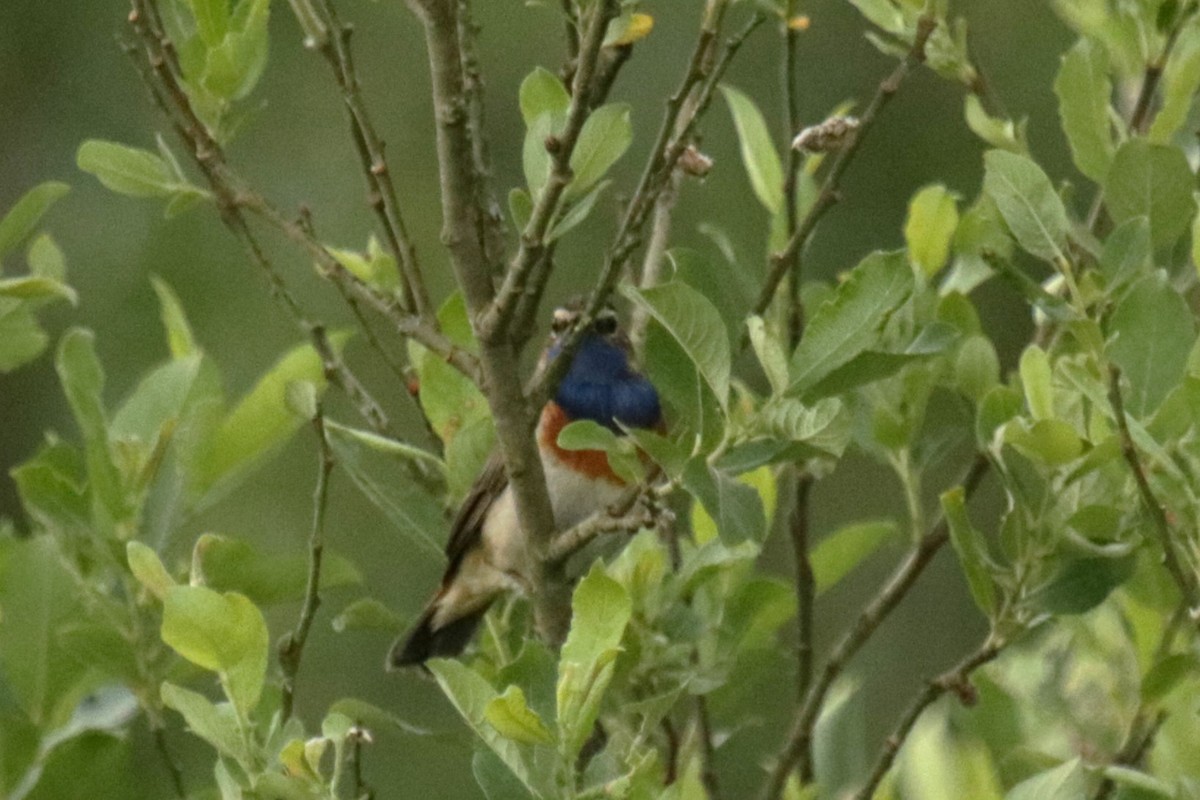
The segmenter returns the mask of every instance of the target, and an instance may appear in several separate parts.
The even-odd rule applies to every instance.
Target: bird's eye
[[[617,319],[614,314],[608,313],[597,317],[593,325],[594,330],[601,335],[609,335],[616,332],[618,325]]]
[[[559,309],[555,311],[551,324],[551,331],[556,334],[562,333],[570,329],[576,318],[576,315],[565,309]]]

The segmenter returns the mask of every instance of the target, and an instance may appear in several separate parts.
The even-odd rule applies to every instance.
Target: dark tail
[[[483,616],[487,612],[487,607],[451,622],[435,630],[432,625],[439,598],[435,598],[426,609],[411,631],[404,637],[396,642],[389,655],[388,666],[392,668],[421,665],[429,659],[439,657],[451,657],[459,655],[470,641]]]

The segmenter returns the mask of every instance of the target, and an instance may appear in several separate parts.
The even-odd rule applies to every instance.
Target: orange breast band
[[[563,450],[557,443],[558,435],[564,427],[571,422],[566,413],[556,402],[550,401],[543,410],[538,429],[539,446],[544,450],[551,451],[564,466],[576,472],[592,478],[603,479],[617,485],[623,485],[624,481],[615,474],[608,463],[607,454],[600,450]]]

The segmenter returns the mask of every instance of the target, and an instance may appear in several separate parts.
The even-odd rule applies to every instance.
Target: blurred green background
[[[107,375],[107,395],[113,405],[166,351],[149,274],[161,275],[179,292],[200,342],[222,367],[230,396],[238,396],[287,347],[302,338],[209,206],[166,221],[160,203],[115,196],[74,168],[74,151],[85,138],[104,138],[152,149],[155,131],[168,132],[119,44],[129,7],[116,0],[1,0],[0,5],[0,210],[43,179],[63,180],[75,187],[46,220],[69,259],[69,281],[81,294],[79,308],[54,307],[46,318],[55,337],[71,324],[93,328]],[[311,208],[322,239],[361,250],[374,226],[339,100],[324,61],[303,49],[299,30],[284,3],[275,3],[269,69],[250,103],[259,105],[229,154],[236,165],[283,209]],[[830,278],[874,248],[899,246],[907,200],[920,185],[941,181],[970,201],[979,192],[982,148],[962,121],[962,90],[923,70],[911,78],[873,131],[843,184],[845,199],[820,226],[806,263],[812,276]],[[328,620],[354,593],[327,596],[301,675],[300,711],[311,723],[336,698],[357,695],[438,733],[428,738],[381,731],[366,758],[368,779],[383,797],[470,797],[478,795],[468,769],[470,740],[432,681],[382,672],[386,636],[332,632]],[[367,98],[386,141],[405,214],[440,299],[451,286],[437,239],[440,222],[426,61],[419,27],[400,0],[347,0],[338,7],[356,26],[357,59]],[[1051,80],[1070,37],[1043,0],[964,0],[953,5],[969,21],[973,52],[1013,117],[1028,117],[1031,149],[1055,179],[1075,177],[1058,125]],[[877,742],[920,679],[951,664],[983,627],[947,554],[860,656],[856,667],[866,681],[865,731]],[[520,182],[523,129],[515,98],[519,81],[537,64],[556,70],[563,56],[557,12],[515,0],[477,1],[495,178],[502,195]],[[208,530],[236,534],[272,547],[300,547],[308,531],[315,458],[312,438],[301,435],[240,490],[172,538],[171,555],[184,560],[196,535]],[[704,124],[704,149],[717,163],[708,180],[684,186],[672,243],[711,249],[696,224],[714,221],[730,235],[744,270],[761,270],[767,221],[744,176],[728,111],[718,100]],[[802,38],[800,64],[803,118],[815,123],[843,99],[866,100],[893,64],[863,39],[864,21],[845,0],[812,0],[800,6],[813,22]],[[361,567],[366,591],[408,616],[420,609],[441,567],[404,547],[400,537],[335,473],[329,523],[331,546]],[[700,1],[646,0],[656,24],[617,82],[613,98],[634,104],[635,144],[617,167],[618,191],[628,191],[658,125],[662,104],[678,80],[694,37]],[[49,355],[0,380],[0,516],[20,516],[8,469],[32,454],[46,429],[76,436]],[[817,536],[844,522],[902,509],[891,474],[861,459],[852,459],[814,495]],[[743,724],[718,754],[732,797],[757,783],[759,759],[779,740],[792,676],[780,669],[777,695],[747,702]],[[587,287],[610,234],[616,206],[611,189],[595,215],[563,244],[549,302]],[[764,26],[744,50],[726,79],[755,97],[774,124],[780,118],[779,36]],[[827,647],[889,568],[895,549],[878,557],[819,603],[818,648]],[[979,296],[982,315],[1008,367],[1029,332],[1023,308],[1001,288],[985,287]],[[347,317],[296,251],[272,241],[272,252],[314,315],[334,325]],[[358,342],[350,350],[394,415],[412,425],[399,390]],[[195,785],[207,769],[208,752],[193,748],[187,769]],[[789,560],[785,543],[777,537],[764,560],[786,571]],[[160,787],[160,766],[147,754],[137,780]],[[275,635],[294,610],[274,611]],[[158,796],[126,784],[119,796]]]

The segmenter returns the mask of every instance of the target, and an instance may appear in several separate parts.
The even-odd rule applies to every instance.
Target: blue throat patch
[[[619,432],[618,422],[630,427],[651,428],[660,422],[661,412],[658,394],[651,383],[644,377],[631,369],[626,351],[598,336],[589,335],[583,339],[568,371],[558,388],[555,400],[572,420],[588,419]],[[550,356],[557,355],[553,349]]]

